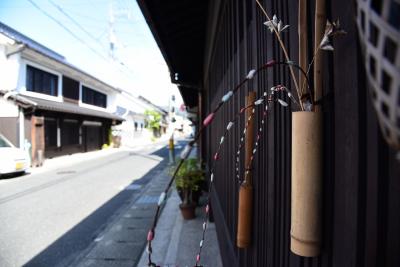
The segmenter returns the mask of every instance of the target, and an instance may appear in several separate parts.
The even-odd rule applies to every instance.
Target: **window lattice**
[[[358,5],[357,16],[357,24],[365,58],[365,66],[367,71],[372,99],[375,107],[383,134],[390,145],[400,149],[400,50],[400,14],[393,13],[399,13],[400,7],[400,0],[386,0],[382,1],[364,0],[357,0]],[[396,21],[392,17],[397,17]]]

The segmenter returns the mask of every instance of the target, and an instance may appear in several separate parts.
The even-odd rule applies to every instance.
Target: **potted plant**
[[[204,179],[204,172],[202,168],[200,163],[195,159],[187,159],[182,165],[176,175],[176,179],[175,181],[176,187],[181,196],[182,202],[180,205],[181,212],[184,219],[193,219],[195,216],[196,201],[195,203],[194,196],[201,190],[200,185]]]

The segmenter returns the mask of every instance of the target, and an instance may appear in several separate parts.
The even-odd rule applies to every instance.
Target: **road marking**
[[[139,204],[147,204],[158,203],[158,200],[159,196],[149,196],[143,195],[145,196],[142,196],[138,199],[136,203]]]
[[[127,190],[137,190],[141,188],[143,186],[135,184],[132,184],[128,186],[124,189]]]
[[[99,236],[101,237],[96,237],[98,238],[94,239],[94,242],[98,242],[102,240],[104,237],[105,236]]]

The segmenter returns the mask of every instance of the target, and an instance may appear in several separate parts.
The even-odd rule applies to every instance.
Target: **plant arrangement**
[[[306,257],[319,256],[321,245],[322,197],[322,176],[323,142],[322,125],[323,115],[321,111],[323,82],[322,81],[322,72],[323,68],[321,51],[334,51],[331,41],[332,37],[346,33],[340,26],[339,20],[332,22],[326,20],[325,9],[325,0],[316,1],[315,20],[315,40],[313,56],[305,71],[307,60],[306,54],[307,48],[307,34],[306,19],[307,1],[299,0],[299,42],[300,66],[290,59],[285,46],[282,40],[281,33],[289,27],[274,15],[272,19],[259,1],[255,0],[258,6],[268,20],[264,23],[276,37],[283,52],[287,63],[297,67],[302,76],[303,83],[299,85],[291,65],[290,74],[296,90],[301,111],[292,113],[292,153],[291,230],[291,251],[298,255]],[[314,67],[314,90],[310,89],[309,76],[312,67]]]
[[[182,200],[180,207],[182,214],[185,219],[192,219],[195,217],[195,213],[196,203],[198,200],[196,196],[199,196],[198,192],[201,192],[201,185],[204,180],[204,171],[201,165],[197,159],[192,158],[186,160],[178,171],[175,177],[175,182],[176,188]]]

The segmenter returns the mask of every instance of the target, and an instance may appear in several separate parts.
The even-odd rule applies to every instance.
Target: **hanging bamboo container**
[[[252,207],[253,189],[252,185],[248,184],[249,183],[245,183],[240,186],[239,193],[239,203],[238,210],[239,208],[238,217],[238,222],[237,243],[238,248],[248,248],[251,244],[251,234],[252,212]]]
[[[242,248],[246,248],[251,245],[252,223],[253,190],[252,181],[252,175],[251,170],[244,170],[249,172],[246,179],[242,184],[239,189],[238,219],[237,242],[237,247]],[[253,148],[254,138],[254,117],[249,122],[245,142],[245,169],[250,165]],[[256,96],[256,92],[250,92],[246,100],[247,106],[248,106],[254,103]],[[246,120],[247,122],[252,113],[250,108],[246,112]]]
[[[322,195],[322,148],[323,144],[322,129],[322,113],[318,112],[311,112],[302,111],[298,112],[293,112],[292,121],[292,181],[291,204],[291,251],[298,255],[306,257],[313,257],[319,255],[320,251],[321,237],[321,217]]]

